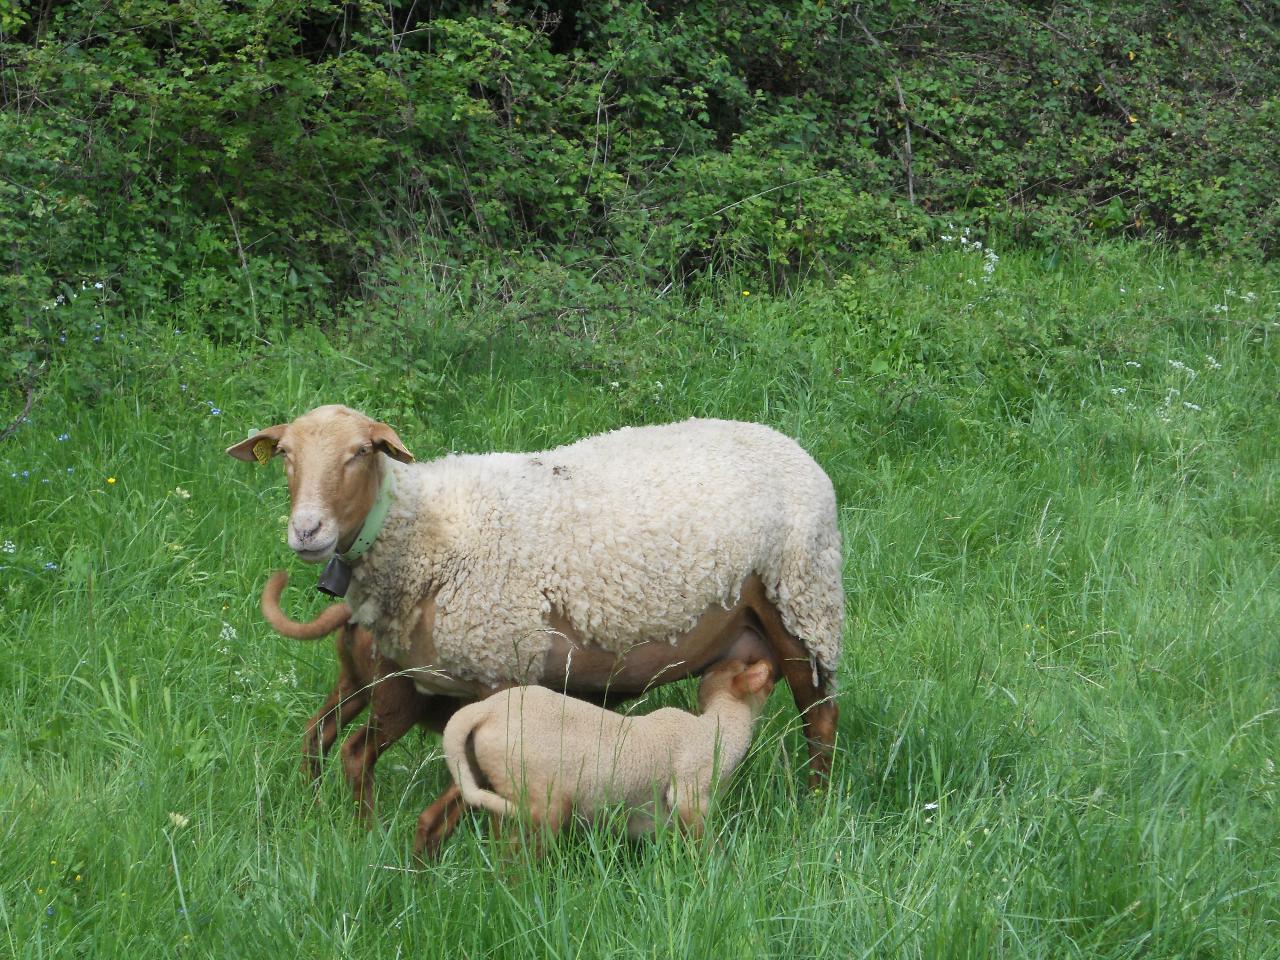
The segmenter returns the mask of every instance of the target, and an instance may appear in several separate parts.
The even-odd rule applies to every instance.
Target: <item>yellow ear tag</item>
[[[257,441],[252,448],[252,452],[255,458],[260,464],[265,465],[271,458],[275,449],[275,444],[271,439],[264,438]]]

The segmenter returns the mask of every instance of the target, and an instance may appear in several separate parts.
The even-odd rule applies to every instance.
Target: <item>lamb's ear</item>
[[[745,693],[754,694],[763,690],[772,685],[772,664],[767,660],[760,660],[749,666],[736,680],[742,687]]]
[[[244,440],[227,448],[226,453],[234,458],[247,462],[257,462],[265,464],[276,452],[276,447],[288,424],[277,424],[256,433]]]
[[[371,439],[375,448],[390,457],[404,463],[412,463],[415,459],[400,440],[392,428],[382,423],[375,423],[371,429]]]

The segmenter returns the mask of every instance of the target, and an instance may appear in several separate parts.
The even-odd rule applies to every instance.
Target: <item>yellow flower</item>
[[[117,482],[115,476],[111,476],[106,479],[106,483],[109,485],[113,485]]]
[[[1133,61],[1135,59],[1135,55],[1133,51],[1129,51],[1128,53],[1128,57],[1129,61]]]
[[[744,291],[746,290],[742,291],[742,296],[745,297],[749,297],[750,295],[750,291]]]
[[[1128,117],[1128,122],[1131,124],[1136,124],[1138,118],[1134,115],[1130,114]]]

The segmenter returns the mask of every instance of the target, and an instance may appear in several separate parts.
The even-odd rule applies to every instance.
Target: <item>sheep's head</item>
[[[376,498],[384,469],[375,451],[405,463],[414,459],[390,427],[349,408],[332,404],[307,412],[290,423],[272,426],[227,449],[228,455],[247,462],[264,462],[277,455],[283,457],[291,501],[287,543],[304,562],[317,563],[350,547]]]

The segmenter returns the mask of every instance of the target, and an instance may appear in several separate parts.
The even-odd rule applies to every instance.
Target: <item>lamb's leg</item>
[[[431,698],[420,695],[409,678],[396,675],[397,667],[385,659],[379,665],[379,675],[373,686],[371,717],[368,722],[345,742],[342,748],[343,768],[362,820],[372,821],[374,814],[373,768],[381,754],[427,716]]]
[[[811,786],[822,786],[829,778],[839,708],[824,683],[814,684],[812,661],[802,642],[784,627],[780,616],[771,604],[762,603],[754,608],[780,666],[781,672],[791,691],[802,720],[808,748]]]
[[[532,859],[540,859],[545,852],[547,843],[567,825],[572,815],[573,806],[570,798],[558,796],[551,798],[547,804],[538,808],[532,808],[527,822],[522,823],[520,818],[506,818],[512,821],[512,826],[520,825],[526,835],[526,845]]]
[[[433,859],[438,856],[444,843],[453,832],[466,806],[459,788],[452,784],[440,797],[421,813],[415,833],[413,853],[420,859]]]

